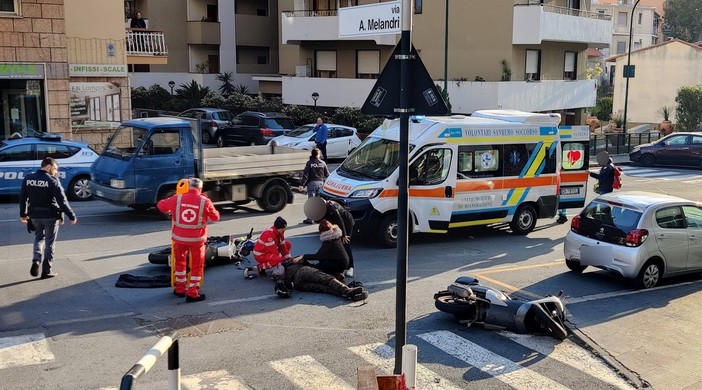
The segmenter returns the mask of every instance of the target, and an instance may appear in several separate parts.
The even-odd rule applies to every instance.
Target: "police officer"
[[[77,221],[77,217],[69,205],[64,191],[56,176],[59,166],[53,158],[48,157],[41,161],[41,168],[36,172],[28,175],[23,181],[19,197],[20,217],[21,222],[28,224],[28,231],[35,230],[35,237],[33,247],[32,263],[29,274],[34,277],[38,276],[40,265],[42,265],[41,279],[54,278],[58,274],[52,270],[52,263],[54,255],[55,243],[60,224],[63,224],[63,214],[67,215],[74,225]]]
[[[320,152],[316,147],[311,150],[311,155],[304,169],[299,188],[300,192],[305,187],[307,187],[307,194],[308,198],[316,196],[318,191],[322,188],[324,181],[329,175],[329,171],[326,163],[319,158]],[[302,223],[311,224],[315,223],[311,219],[307,218]]]
[[[214,222],[220,220],[220,215],[209,198],[202,194],[203,182],[197,178],[190,178],[189,183],[189,188],[187,193],[180,195],[175,195],[157,202],[157,207],[162,213],[171,213],[173,221],[172,234],[175,262],[175,284],[174,295],[181,297],[185,297],[187,302],[195,302],[205,300],[205,294],[200,294],[200,290],[205,260],[205,243],[207,239],[207,221]],[[186,256],[189,252],[191,262],[189,280],[187,280],[187,265]]]

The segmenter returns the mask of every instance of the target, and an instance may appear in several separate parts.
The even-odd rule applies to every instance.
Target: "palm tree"
[[[202,100],[210,91],[209,87],[201,87],[194,79],[188,84],[180,84],[179,88],[175,92],[178,97],[187,101],[189,107],[196,107],[200,106]]]
[[[226,97],[230,95],[235,92],[235,87],[232,83],[235,79],[232,72],[228,71],[217,75],[215,78],[223,84],[217,89],[221,92],[222,95]]]

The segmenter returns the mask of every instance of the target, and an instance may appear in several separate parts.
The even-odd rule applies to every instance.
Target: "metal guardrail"
[[[543,7],[544,11],[554,13],[569,15],[578,17],[582,17],[601,20],[611,21],[612,17],[611,15],[579,9],[544,4]]]
[[[170,390],[177,390],[181,389],[181,379],[179,363],[179,347],[177,337],[177,332],[173,332],[170,336],[163,336],[122,378],[119,390],[132,390],[139,378],[150,370],[166,350],[168,353],[168,384],[167,388]]]
[[[593,156],[602,151],[606,151],[610,154],[627,154],[631,152],[635,146],[642,144],[649,143],[661,138],[660,132],[648,132],[646,133],[614,133],[592,134],[590,137],[590,155]]]

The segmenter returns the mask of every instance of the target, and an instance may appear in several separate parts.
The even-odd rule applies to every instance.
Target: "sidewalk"
[[[610,155],[610,157],[615,165],[627,165],[631,164],[628,154],[618,154],[616,155]],[[597,161],[596,156],[590,156],[590,160],[589,165],[590,168],[598,167],[600,166],[598,162]]]

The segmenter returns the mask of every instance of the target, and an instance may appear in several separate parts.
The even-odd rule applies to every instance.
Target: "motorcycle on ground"
[[[435,306],[438,310],[451,314],[461,323],[466,325],[479,324],[486,328],[504,329],[518,333],[533,333],[549,335],[561,340],[567,338],[568,332],[565,324],[566,318],[566,312],[565,305],[561,299],[562,291],[555,296],[549,295],[543,298],[527,302],[515,300],[498,290],[486,286],[480,285],[478,280],[469,276],[457,278],[447,289],[434,294]]]
[[[246,268],[245,265],[252,262],[248,257],[253,249],[256,241],[252,239],[253,233],[253,227],[250,231],[245,237],[236,237],[233,235],[208,237],[206,242],[205,261],[205,267],[221,264],[233,264],[242,270]],[[165,246],[147,255],[149,262],[154,264],[171,266],[171,246]]]

